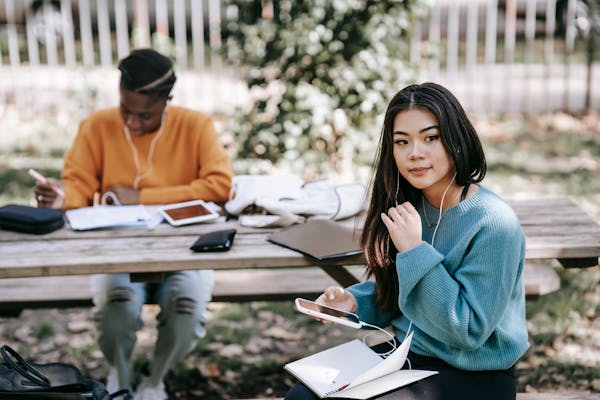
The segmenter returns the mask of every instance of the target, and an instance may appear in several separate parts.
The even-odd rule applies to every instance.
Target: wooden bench
[[[250,270],[215,270],[215,287],[213,291],[213,301],[223,302],[236,301],[261,301],[292,300],[296,297],[316,298],[326,287],[338,284],[319,267],[309,268],[254,269]],[[0,316],[18,316],[23,309],[77,307],[92,306],[92,300],[89,275],[78,275],[74,276],[64,276],[0,279]],[[362,268],[348,268],[359,280],[362,273]]]
[[[293,268],[238,270],[215,270],[215,287],[213,293],[213,301],[263,301],[292,300],[296,297],[315,298],[327,287],[338,283],[319,267],[312,268]],[[55,308],[92,306],[89,275],[0,279],[0,316],[18,316],[24,308]],[[527,264],[524,273],[526,295],[531,298],[550,293],[560,288],[560,281],[555,271],[551,268],[536,264]],[[359,280],[363,272],[363,267],[347,267]]]

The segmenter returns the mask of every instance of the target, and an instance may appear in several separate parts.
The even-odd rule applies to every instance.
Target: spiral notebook
[[[98,205],[100,206],[78,208],[76,209],[66,210],[65,216],[72,230],[87,230],[109,228],[131,228],[152,229],[162,222],[163,218],[159,211],[160,206],[129,205],[121,206],[116,206]]]
[[[339,397],[357,399],[367,399],[374,396],[385,393],[438,373],[434,371],[409,369],[401,369],[406,360],[412,337],[412,332],[393,353],[384,359],[361,341],[356,339],[290,363],[283,367],[303,383],[321,398]]]

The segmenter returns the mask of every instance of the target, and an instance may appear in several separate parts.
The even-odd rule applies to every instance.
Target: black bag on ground
[[[21,205],[10,204],[0,208],[0,229],[9,230],[26,233],[43,234],[51,232],[60,228],[64,225],[64,218],[63,211],[46,208],[39,208]]]
[[[84,379],[79,369],[70,364],[64,363],[31,364],[26,361],[11,347],[5,345],[0,348],[0,354],[4,360],[0,365],[0,400],[16,399],[39,400],[50,399],[73,400],[109,400],[124,395],[124,398],[129,398],[129,390],[123,390],[110,395],[102,383],[97,381]]]

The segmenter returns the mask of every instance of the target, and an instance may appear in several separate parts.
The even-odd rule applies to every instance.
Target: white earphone
[[[153,168],[152,161],[156,143],[163,133],[167,112],[171,98],[169,96],[165,101],[165,106],[162,112],[159,131],[151,142],[147,157],[148,170],[142,174],[138,151],[133,142],[127,124],[124,125],[124,131],[126,139],[132,151],[134,162],[136,169],[136,176],[133,182],[132,187],[135,189],[139,189],[139,183],[143,178],[151,173]]]

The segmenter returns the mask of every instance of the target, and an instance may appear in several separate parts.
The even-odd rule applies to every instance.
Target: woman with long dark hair
[[[485,157],[478,135],[456,98],[439,84],[425,83],[406,87],[394,96],[387,108],[376,161],[370,201],[362,233],[362,240],[367,262],[367,274],[375,278],[348,288],[330,287],[317,299],[318,303],[356,313],[363,322],[381,327],[392,326],[397,341],[402,341],[410,331],[414,332],[409,357],[411,368],[440,371],[438,374],[381,396],[386,399],[514,399],[516,395],[515,364],[528,347],[522,274],[525,252],[525,239],[514,211],[498,196],[480,184],[486,173]],[[288,392],[286,399],[308,399],[317,397],[304,386],[299,383]]]

